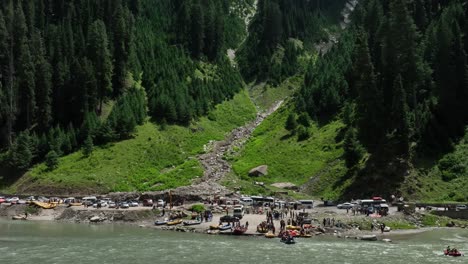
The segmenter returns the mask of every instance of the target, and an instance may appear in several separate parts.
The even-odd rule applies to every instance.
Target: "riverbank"
[[[231,231],[221,231],[211,228],[218,225],[221,217],[227,212],[222,208],[212,208],[213,218],[210,222],[205,221],[197,225],[189,226],[178,225],[170,226],[165,225],[159,226],[154,225],[155,221],[168,219],[170,214],[179,214],[187,220],[191,218],[190,205],[175,207],[171,210],[167,210],[162,217],[162,212],[146,207],[139,207],[124,209],[94,208],[81,206],[71,207],[60,205],[53,209],[41,209],[25,205],[10,205],[1,204],[0,209],[0,218],[10,219],[14,216],[21,216],[28,212],[28,221],[43,221],[77,223],[122,224],[162,230],[208,234],[231,234]],[[379,240],[401,236],[409,236],[434,229],[438,227],[425,227],[421,222],[421,213],[409,216],[401,213],[392,208],[390,215],[382,218],[374,218],[363,215],[353,215],[343,210],[327,207],[318,207],[314,209],[290,211],[289,215],[284,215],[284,221],[291,219],[291,211],[295,216],[301,212],[307,213],[312,221],[311,236],[331,235],[341,238],[360,238],[364,236],[375,235]],[[265,236],[257,231],[257,225],[267,220],[266,214],[251,213],[244,215],[240,222],[241,225],[249,224],[245,235],[252,236]],[[391,232],[382,233],[376,229],[372,232],[371,225],[376,226],[382,223],[391,228]],[[279,231],[280,220],[272,220],[276,228],[276,235]],[[326,223],[330,219],[331,224],[323,225],[324,218]],[[444,226],[439,223],[440,229]],[[467,225],[460,225],[461,228]]]

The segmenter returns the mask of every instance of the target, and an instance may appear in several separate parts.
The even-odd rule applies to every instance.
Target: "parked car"
[[[153,200],[151,199],[144,199],[143,202],[143,206],[153,206]]]
[[[21,200],[17,197],[10,197],[12,198],[7,198],[6,201],[8,203],[15,204],[19,202],[17,201]]]
[[[339,209],[351,209],[353,206],[354,205],[348,202],[344,202],[346,203],[338,204],[337,207]]]
[[[6,201],[5,197],[1,196],[0,197],[0,204],[7,202]]]
[[[468,208],[468,206],[466,205],[457,205],[456,208],[457,211],[462,210],[467,210]]]
[[[108,208],[116,208],[116,203],[112,201],[108,202]]]
[[[69,197],[65,199],[64,202],[66,204],[75,203],[76,201],[77,200],[73,197]]]
[[[157,207],[164,207],[165,203],[164,200],[160,199],[157,201]]]
[[[98,201],[98,202],[93,204],[93,208],[97,208],[98,206],[99,203],[101,207],[106,207],[108,205],[106,201]]]
[[[136,201],[129,201],[128,203],[130,207],[138,207],[139,205],[140,204]]]
[[[221,222],[238,222],[239,220],[240,219],[231,215],[224,215],[226,216],[222,216],[220,219]]]
[[[126,209],[130,207],[128,203],[126,202],[122,202],[119,204],[119,208],[121,208]]]
[[[93,206],[94,202],[90,200],[86,200],[82,202],[83,205],[88,206]]]

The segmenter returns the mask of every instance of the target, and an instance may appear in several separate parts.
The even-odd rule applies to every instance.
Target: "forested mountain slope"
[[[8,173],[4,177],[12,192],[34,192],[50,185],[50,191],[69,192],[79,190],[89,192],[161,190],[188,184],[203,172],[196,157],[210,140],[221,140],[226,133],[255,118],[256,108],[266,109],[279,100],[285,100],[283,106],[260,124],[246,144],[223,158],[231,163],[233,171],[221,181],[230,188],[253,194],[284,191],[283,187],[295,185],[296,194],[329,198],[349,198],[376,195],[400,194],[423,200],[467,201],[468,166],[467,153],[468,97],[467,55],[468,49],[468,5],[466,0],[338,0],[334,1],[312,0],[191,0],[103,0],[52,0],[18,1],[6,0],[0,7],[0,72],[0,171],[14,171],[27,174],[18,181]],[[269,175],[254,179],[248,176],[249,169],[264,164],[269,166]],[[236,50],[236,64],[228,59],[226,49]],[[247,28],[244,22],[254,7],[256,11]],[[254,180],[266,185],[253,185]]]
[[[279,180],[298,184],[307,193],[333,198],[372,195],[388,195],[398,193],[424,200],[455,200],[462,201],[467,199],[468,163],[461,153],[466,153],[465,133],[468,122],[467,45],[468,6],[466,1],[400,0],[385,1],[375,0],[362,0],[351,17],[352,24],[341,36],[330,52],[309,63],[300,89],[294,99],[290,100],[290,111],[284,111],[279,121],[271,120],[273,126],[258,132],[235,162],[239,176],[245,177],[247,168],[269,163],[273,174],[257,179],[271,184]],[[341,121],[344,126],[335,126],[334,138],[318,152],[313,152],[314,147],[320,146],[326,129]],[[317,161],[323,161],[324,153],[335,155],[325,160],[329,165],[319,165]],[[263,69],[255,71],[256,76],[264,76]],[[282,152],[277,158],[271,153]],[[317,133],[317,127],[325,131]],[[288,129],[293,140],[287,136]],[[248,78],[252,74],[243,72]],[[284,157],[295,157],[290,161]],[[308,117],[315,122],[307,122]]]
[[[86,153],[95,145],[104,145],[110,142],[131,138],[136,126],[144,124],[148,117],[160,124],[180,124],[186,126],[199,117],[207,114],[217,104],[231,98],[243,88],[242,79],[238,71],[231,66],[225,54],[226,48],[237,46],[245,35],[243,20],[238,14],[247,3],[240,1],[228,1],[200,0],[196,1],[110,0],[101,1],[79,0],[68,1],[62,0],[12,1],[1,1],[0,10],[0,120],[0,161],[2,166],[24,170],[46,158],[54,161],[59,157],[73,152],[83,147]]]

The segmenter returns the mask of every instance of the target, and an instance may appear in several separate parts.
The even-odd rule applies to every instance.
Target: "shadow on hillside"
[[[410,165],[405,158],[395,158],[391,155],[371,155],[362,169],[348,172],[350,174],[340,179],[341,183],[355,175],[355,180],[345,190],[342,198],[347,200],[351,199],[368,198],[375,196],[380,196],[388,199],[393,194],[397,194],[410,170]]]
[[[291,132],[291,133],[288,134],[281,137],[280,140],[285,141],[283,140],[287,140],[293,137],[295,134]]]
[[[0,169],[0,186],[8,187],[12,185],[18,181],[25,173],[27,171],[15,169],[11,168],[3,167],[1,168]]]

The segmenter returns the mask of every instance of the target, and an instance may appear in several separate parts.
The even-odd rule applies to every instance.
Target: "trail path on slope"
[[[221,141],[211,141],[204,147],[206,153],[199,156],[198,158],[205,170],[203,177],[199,179],[199,183],[205,182],[210,184],[215,183],[231,172],[231,165],[224,158],[226,154],[232,154],[236,153],[236,150],[242,147],[250,137],[255,129],[270,115],[280,108],[284,101],[282,100],[276,103],[266,111],[258,113],[256,119],[246,124],[231,131],[225,139]]]
[[[232,193],[227,188],[219,184],[219,180],[231,172],[232,168],[230,164],[224,159],[226,155],[236,154],[237,150],[241,148],[250,137],[255,129],[269,116],[280,108],[285,100],[277,101],[277,102],[267,110],[258,113],[256,119],[243,126],[234,129],[221,141],[211,141],[204,146],[205,153],[197,157],[204,169],[204,175],[194,181],[192,185],[178,188],[175,190],[188,195],[194,195],[211,196],[215,194],[222,194]],[[353,11],[359,0],[349,0],[344,8],[342,12],[343,18],[342,29],[346,28],[350,22],[349,16]],[[317,50],[323,54],[327,52],[337,41],[338,36],[331,34],[328,42],[319,44]],[[235,51],[231,50],[228,53],[231,60],[235,60]],[[250,21],[251,17],[246,17],[246,26]],[[257,0],[254,5],[256,10]],[[325,45],[325,47],[320,47],[320,45]]]

